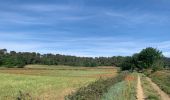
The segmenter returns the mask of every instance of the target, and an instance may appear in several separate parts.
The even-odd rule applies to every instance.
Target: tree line
[[[0,49],[0,66],[7,67],[17,67],[21,68],[25,66],[26,65],[31,64],[35,64],[52,65],[61,65],[78,66],[92,67],[99,66],[118,66],[124,61],[125,57],[120,56],[108,57],[94,57],[96,58],[88,57],[79,57],[66,55],[54,54],[42,54],[34,52],[18,52],[12,51],[8,52],[7,49]]]
[[[155,69],[159,69],[163,67],[166,68],[170,68],[170,58],[167,58],[163,56],[162,52],[154,48],[150,47],[144,49],[139,53],[137,53],[132,56],[122,56],[104,57],[94,57],[96,58],[88,57],[79,57],[67,55],[53,54],[42,54],[34,52],[21,52],[9,51],[8,53],[7,49],[0,49],[0,66],[7,67],[17,67],[22,68],[26,65],[31,64],[53,65],[60,65],[79,66],[91,67],[100,66],[114,66],[121,67],[122,70],[135,70],[135,69],[139,70],[148,69],[146,68]]]

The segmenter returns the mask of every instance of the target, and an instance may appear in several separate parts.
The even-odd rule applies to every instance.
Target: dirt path
[[[161,100],[170,100],[170,98],[165,92],[160,89],[158,85],[153,82],[152,81],[151,79],[147,77],[146,79],[149,81],[153,88],[157,91],[161,98]]]
[[[137,100],[144,100],[144,95],[141,83],[140,76],[138,75],[137,90]]]

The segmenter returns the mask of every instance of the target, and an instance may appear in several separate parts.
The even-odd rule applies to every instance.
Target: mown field
[[[34,100],[60,100],[64,99],[64,96],[67,95],[72,92],[77,90],[79,88],[97,80],[102,77],[102,78],[106,78],[116,76],[117,74],[117,69],[112,67],[98,67],[92,68],[80,67],[60,66],[56,66],[36,65],[28,65],[30,66],[26,66],[26,68],[22,69],[16,69],[18,68],[11,69],[1,68],[0,71],[0,100],[15,100],[19,97],[25,96]]]

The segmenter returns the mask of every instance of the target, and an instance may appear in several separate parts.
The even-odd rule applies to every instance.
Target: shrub
[[[18,95],[17,100],[33,100],[30,94],[28,93],[24,93],[21,91],[19,91],[19,97]]]

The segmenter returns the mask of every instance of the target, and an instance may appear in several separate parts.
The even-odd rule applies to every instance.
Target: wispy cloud
[[[63,4],[64,5],[56,4],[14,4],[16,5],[12,5],[12,7],[8,7],[11,9],[5,10],[0,10],[0,18],[1,25],[9,24],[24,25],[30,25],[28,26],[35,25],[53,25],[58,24],[69,21],[77,21],[86,20],[92,17],[91,15],[79,15],[79,14],[81,11],[79,7],[78,6]]]
[[[27,25],[25,24],[29,25],[33,25],[38,24],[36,25],[41,24],[49,24],[42,21],[41,22],[41,18],[30,16],[20,12],[14,12],[6,11],[8,12],[1,11],[0,14],[1,12],[0,19],[1,17],[0,21],[1,23],[0,24],[5,25],[13,24],[16,25]]]
[[[158,24],[167,23],[168,20],[169,22],[169,17],[165,15],[155,14],[146,12],[142,13],[136,12],[124,12],[118,11],[120,12],[116,11],[107,11],[106,10],[105,15],[115,18],[119,18],[118,19],[122,20],[120,23],[128,25],[144,24]]]
[[[139,51],[144,48],[150,46],[157,48],[163,51],[166,56],[170,56],[169,50],[170,46],[169,35],[170,19],[169,21],[170,14],[168,13],[169,9],[169,5],[165,6],[156,4],[160,4],[156,1],[148,7],[145,4],[145,0],[140,4],[133,6],[134,2],[128,1],[126,5],[122,6],[122,2],[108,1],[103,0],[99,1],[94,1],[90,0],[84,1],[77,0],[68,2],[64,0],[56,2],[52,2],[38,1],[27,1],[23,1],[15,0],[14,3],[9,3],[9,5],[5,5],[4,1],[0,1],[0,40],[0,48],[6,48],[11,50],[24,51],[35,51],[45,53],[49,52],[67,54],[81,56],[103,56],[126,55],[130,55],[134,53]]]
[[[34,36],[26,34],[27,35],[21,34],[14,34],[19,37],[12,37],[8,35],[3,35],[2,38],[5,37],[9,36],[9,40],[7,41],[3,40],[0,40],[0,48],[6,48],[10,50],[25,51],[34,51],[44,53],[57,53],[74,55],[79,56],[89,56],[93,57],[98,56],[109,56],[122,55],[126,56],[134,54],[132,53],[137,53],[144,48],[149,47],[154,47],[159,49],[163,51],[165,55],[165,56],[169,56],[168,49],[170,46],[170,41],[164,41],[160,42],[143,40],[125,37],[115,37],[117,38],[109,37],[88,37],[90,38],[84,37],[65,37],[59,38],[56,40],[49,41],[52,38],[35,38]],[[40,41],[39,39],[40,39],[42,40]]]

